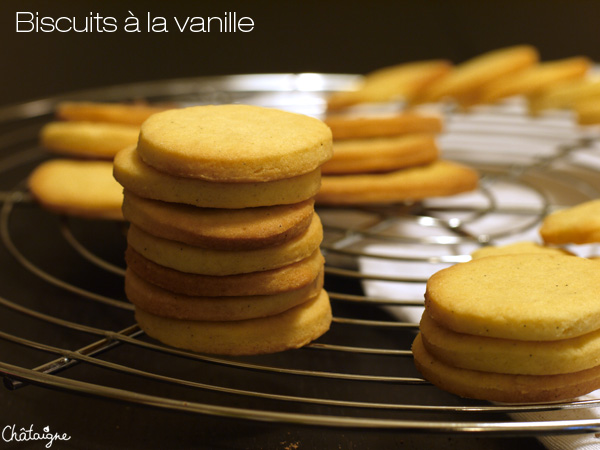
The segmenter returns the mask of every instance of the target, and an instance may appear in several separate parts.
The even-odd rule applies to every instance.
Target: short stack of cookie
[[[438,387],[461,396],[492,401],[522,403],[557,401],[570,399],[600,388],[600,304],[597,299],[600,274],[596,261],[562,253],[554,249],[519,247],[514,249],[476,258],[469,262],[456,265],[436,273],[429,279],[425,296],[425,309],[413,347],[415,364],[424,377]]]
[[[314,197],[320,186],[320,166],[332,156],[331,132],[320,120],[303,115],[249,105],[220,105],[191,107],[155,114],[142,125],[137,147],[120,151],[114,162],[114,176],[124,188],[123,214],[129,223],[125,288],[127,297],[136,307],[136,317],[141,328],[149,335],[169,345],[200,352],[233,355],[271,353],[302,346],[327,332],[331,322],[331,310],[327,293],[323,288],[323,259],[319,248],[323,234],[322,225],[314,210]]]

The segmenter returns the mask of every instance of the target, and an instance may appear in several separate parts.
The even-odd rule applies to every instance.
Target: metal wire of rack
[[[7,389],[23,388],[29,384],[189,413],[311,426],[458,434],[473,433],[504,436],[591,433],[600,431],[600,418],[562,418],[564,411],[590,412],[600,406],[600,397],[551,404],[501,405],[462,399],[438,390],[422,379],[412,364],[410,345],[417,331],[426,279],[437,269],[469,259],[469,253],[479,246],[536,238],[537,228],[548,212],[599,196],[600,153],[595,130],[577,128],[569,116],[557,113],[530,119],[521,105],[511,103],[464,112],[446,112],[447,129],[439,139],[444,157],[468,163],[481,172],[481,187],[474,193],[401,205],[374,205],[357,208],[318,207],[325,229],[326,282],[335,315],[331,331],[306,348],[279,354],[239,358],[202,355],[167,347],[146,337],[134,322],[131,306],[122,293],[124,224],[60,217],[40,209],[28,194],[24,181],[33,167],[49,156],[37,145],[37,133],[63,97],[4,108],[0,113],[0,169],[2,174],[0,224],[0,257],[4,270],[0,292],[0,369]],[[241,76],[178,80],[116,87],[72,94],[69,99],[127,100],[139,98],[183,104],[241,102],[272,106],[318,115],[323,111],[325,94],[346,86],[355,77],[339,75],[300,74]],[[583,246],[572,250],[587,255],[597,251],[594,246]],[[552,420],[538,418],[540,412],[557,414]]]

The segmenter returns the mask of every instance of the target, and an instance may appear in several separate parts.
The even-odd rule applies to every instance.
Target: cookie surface
[[[230,275],[268,270],[285,266],[309,257],[319,246],[323,237],[323,229],[319,217],[315,214],[309,227],[302,235],[276,246],[244,251],[231,251],[206,249],[156,237],[131,224],[127,237],[129,245],[144,257],[160,265],[184,272],[208,275]]]
[[[323,120],[331,130],[333,139],[345,139],[366,138],[403,135],[414,133],[438,133],[442,131],[443,127],[443,122],[441,117],[436,115],[407,112],[391,115],[371,116],[331,115]]]
[[[398,137],[342,140],[334,142],[334,156],[321,167],[322,174],[340,174],[390,171],[430,163],[438,158],[439,150],[434,138],[430,135],[408,135]]]
[[[188,296],[174,293],[147,282],[128,269],[125,276],[125,290],[127,297],[133,304],[147,312],[162,317],[177,319],[209,321],[232,321],[252,319],[275,315],[309,300],[318,295],[323,287],[323,272],[309,284],[300,288],[276,294],[248,296],[208,297]]]
[[[525,375],[503,374],[463,369],[446,364],[431,355],[423,345],[421,334],[418,334],[414,342],[412,348],[416,367],[429,382],[444,390],[463,397],[492,401],[511,403],[528,403],[547,402],[565,400],[577,397],[593,391],[600,387],[600,366],[577,372],[555,375]]]
[[[555,244],[583,244],[600,242],[600,200],[592,200],[577,205],[573,207],[554,212],[545,217],[540,228],[540,234],[544,242]]]
[[[136,307],[136,319],[140,327],[150,336],[170,346],[204,353],[234,355],[246,355],[272,353],[301,347],[323,335],[329,329],[332,319],[331,308],[326,291],[322,290],[315,298],[274,316],[238,321],[214,322],[170,319],[150,314]]]
[[[139,127],[130,125],[119,124],[84,122],[52,122],[45,125],[40,132],[41,145],[51,152],[66,155],[91,158],[110,159],[114,158],[115,154],[121,150],[136,143],[139,135]]]
[[[600,283],[600,272],[597,268],[597,262],[575,256],[538,254],[514,254],[481,258],[449,267],[436,273],[428,280],[425,296],[425,307],[432,318],[438,323],[456,332],[491,337],[531,341],[536,340],[557,340],[571,338],[595,331],[600,328],[600,305],[597,294]]]
[[[349,204],[388,203],[420,200],[428,197],[452,195],[472,190],[477,187],[479,178],[477,172],[463,165],[443,160],[438,160],[428,165],[410,168],[379,174],[363,174],[332,176],[323,176],[321,189],[316,197],[317,204],[339,205]]]
[[[477,336],[454,332],[440,325],[425,312],[420,323],[421,338],[425,347],[430,354],[442,362],[460,368],[498,373],[530,375],[549,375],[575,372],[600,366],[600,330],[573,338],[555,341],[521,341]]]
[[[112,163],[105,161],[86,161],[66,159],[54,159],[42,163],[33,170],[28,180],[28,187],[33,197],[45,208],[57,213],[97,219],[106,219],[123,220],[121,205],[123,198],[122,189],[112,176]]]
[[[89,102],[60,102],[56,108],[56,114],[59,119],[70,121],[82,121],[112,123],[135,125],[140,126],[150,115],[172,108],[168,106],[151,105],[142,103],[131,103],[133,104],[119,103]]]
[[[247,208],[230,210],[210,208],[200,208],[189,205],[164,202],[142,198],[125,190],[123,204],[123,214],[126,219],[153,235],[167,239],[174,240],[201,247],[225,250],[245,250],[280,244],[302,233],[308,228],[314,212],[314,200],[310,199],[299,203],[267,207]]]
[[[301,288],[314,281],[323,269],[324,259],[319,249],[315,250],[312,255],[297,262],[274,269],[226,276],[212,276],[182,272],[159,265],[145,258],[129,246],[124,254],[128,267],[143,278],[162,288],[178,293],[191,296],[237,296],[270,295]]]
[[[320,120],[303,115],[274,109],[245,105],[217,105],[192,107],[167,111],[153,115],[141,127],[138,152],[142,160],[149,165],[176,176],[191,177],[220,182],[261,182],[286,179],[314,171],[332,155],[331,132]]]
[[[114,160],[114,177],[126,189],[141,197],[169,202],[189,204],[200,207],[233,209],[298,203],[314,196],[319,189],[321,180],[320,168],[306,174],[291,178],[267,182],[241,183],[226,183],[206,181],[199,179],[178,177],[163,173],[143,163],[134,147],[119,151]]]

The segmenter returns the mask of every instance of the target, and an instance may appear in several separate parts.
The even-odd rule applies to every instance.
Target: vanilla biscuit
[[[272,353],[301,347],[318,338],[329,329],[332,319],[331,308],[326,290],[322,290],[315,298],[287,310],[277,315],[254,319],[235,321],[221,321],[215,322],[182,320],[166,318],[150,314],[140,308],[136,308],[136,319],[140,327],[150,336],[170,346],[204,353],[234,355],[247,355]]]
[[[534,242],[518,242],[501,246],[488,246],[475,250],[471,255],[472,259],[475,259],[487,256],[501,255],[506,254],[539,253],[559,254],[568,255],[572,255],[572,253],[566,250],[560,248],[550,247],[538,244]]]
[[[360,174],[333,176],[323,176],[321,189],[316,197],[316,204],[338,205],[351,204],[388,203],[414,201],[436,196],[448,196],[475,189],[478,184],[478,173],[472,169],[459,164],[443,160],[438,160],[428,165],[415,167],[379,174]]]
[[[553,341],[580,336],[600,329],[600,303],[598,299],[598,287],[600,283],[600,273],[596,261],[567,255],[529,254],[513,254],[480,258],[444,269],[431,276],[426,284],[425,307],[431,317],[438,323],[456,332],[504,339]]]
[[[189,205],[164,202],[142,198],[125,190],[123,204],[123,214],[126,219],[146,231],[156,236],[202,247],[225,250],[243,250],[277,245],[298,235],[305,231],[311,222],[314,210],[314,200],[310,199],[295,204],[230,210],[210,208],[201,208]]]
[[[600,366],[576,372],[552,375],[526,375],[504,374],[458,368],[442,362],[430,354],[423,345],[421,333],[413,343],[412,350],[416,367],[427,380],[441,389],[463,397],[509,403],[532,403],[557,401],[571,399],[588,393],[600,388]]]
[[[578,78],[574,80],[570,80],[553,85],[546,89],[535,94],[531,94],[528,99],[530,112],[534,114],[538,113],[543,110],[552,109],[559,109],[576,108],[578,104],[585,101],[590,98],[595,100],[600,96],[600,79],[597,77],[587,77],[585,78]]]
[[[579,101],[573,105],[573,110],[574,110],[577,122],[580,125],[596,125],[600,123],[600,108],[598,100],[600,96],[597,96],[582,100]]]
[[[145,120],[153,114],[172,108],[172,106],[162,105],[151,105],[144,103],[117,103],[95,102],[85,102],[66,101],[59,103],[56,107],[56,116],[60,119],[70,121],[82,121],[111,123],[135,125],[139,127]]]
[[[554,212],[544,218],[539,231],[544,242],[552,244],[587,244],[600,242],[600,200],[591,200],[579,204],[575,206]]]
[[[315,214],[308,229],[301,235],[279,245],[257,249],[241,251],[232,251],[207,249],[157,237],[147,233],[131,223],[127,238],[130,246],[144,257],[160,265],[184,272],[208,275],[230,275],[274,269],[285,266],[309,257],[320,245],[323,235],[322,225],[319,217]]]
[[[42,163],[33,170],[28,179],[28,186],[33,198],[45,208],[57,213],[96,219],[106,219],[123,220],[121,206],[123,198],[122,189],[112,176],[112,164],[107,161],[86,161],[66,159],[54,159]]]
[[[142,256],[128,245],[125,254],[127,266],[141,277],[164,289],[190,296],[238,296],[271,295],[301,288],[313,282],[323,269],[324,259],[319,249],[315,250],[310,256],[294,263],[270,270],[222,276],[214,276],[182,272],[159,265]]]
[[[331,115],[326,117],[324,121],[331,130],[332,134],[334,140],[394,136],[416,133],[438,133],[442,131],[443,127],[443,122],[441,117],[437,115],[408,112],[402,112],[397,114],[383,115],[360,116],[348,115]]]
[[[200,179],[177,177],[161,172],[143,163],[137,154],[134,147],[119,151],[114,160],[114,177],[124,188],[141,197],[169,202],[189,204],[200,207],[232,209],[297,203],[313,197],[319,190],[321,179],[320,167],[308,173],[291,178],[267,182],[232,183],[204,181]]]
[[[332,155],[331,132],[320,120],[304,115],[268,108],[246,105],[210,105],[171,110],[156,114],[145,121],[141,128],[137,151],[145,163],[161,171],[175,176],[196,178],[216,182],[263,182],[286,179],[313,172]]]
[[[137,307],[151,314],[163,317],[177,319],[211,321],[233,321],[251,319],[275,315],[309,300],[317,296],[323,288],[323,272],[309,284],[298,289],[288,291],[281,293],[268,295],[215,297],[204,297],[190,296],[174,293],[147,282],[128,269],[125,276],[125,290],[127,298]]]
[[[438,158],[439,150],[433,136],[421,134],[384,138],[354,139],[343,140],[334,142],[334,156],[321,167],[322,175],[389,171],[431,163]]]
[[[41,145],[51,152],[71,156],[104,159],[112,159],[118,151],[135,144],[138,138],[139,130],[138,126],[119,124],[84,122],[50,122],[43,127],[40,132],[40,139]]]
[[[425,311],[420,322],[420,330],[424,346],[431,355],[442,362],[460,368],[498,373],[533,375],[549,375],[575,372],[600,366],[600,329],[577,337],[555,341],[527,341],[486,337],[454,332],[437,323]]]

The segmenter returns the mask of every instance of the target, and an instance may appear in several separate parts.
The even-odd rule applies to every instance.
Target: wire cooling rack
[[[60,217],[38,207],[27,192],[25,180],[34,167],[49,156],[36,142],[40,127],[52,118],[54,107],[59,100],[130,100],[169,101],[180,105],[240,102],[276,107],[318,116],[323,113],[326,94],[349,86],[355,76],[308,74],[253,75],[175,80],[99,89],[0,109],[0,196],[1,278],[0,289],[0,368],[7,389],[27,388],[28,384],[190,413],[319,427],[396,430],[422,433],[483,434],[507,436],[588,433],[600,431],[600,419],[592,414],[600,402],[594,395],[569,402],[527,405],[501,405],[458,398],[429,385],[414,368],[410,346],[417,331],[427,277],[441,268],[465,260],[477,246],[538,239],[539,224],[548,212],[598,197],[600,161],[597,130],[577,127],[567,112],[529,118],[523,104],[518,101],[462,112],[445,108],[446,131],[438,138],[445,158],[467,163],[481,171],[481,185],[477,192],[401,205],[373,205],[356,208],[318,207],[325,228],[326,283],[335,316],[330,332],[305,348],[273,355],[234,358],[203,355],[170,348],[146,337],[134,322],[132,308],[123,295],[125,224]],[[594,245],[570,248],[583,257],[596,253]]]

